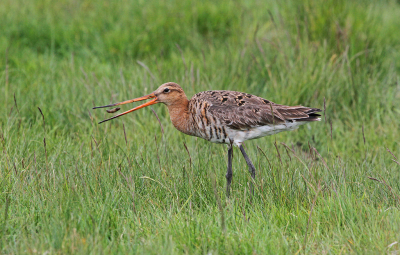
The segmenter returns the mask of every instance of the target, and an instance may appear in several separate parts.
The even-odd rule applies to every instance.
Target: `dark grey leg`
[[[228,164],[226,177],[227,181],[227,186],[226,188],[227,194],[228,199],[230,195],[230,188],[232,177],[232,160],[233,148],[231,145],[228,150]]]
[[[242,145],[239,146],[239,147],[242,153],[242,154],[244,157],[249,168],[249,171],[254,181],[255,179],[255,168],[253,164],[246,153]],[[254,193],[253,184],[251,184],[252,193]]]

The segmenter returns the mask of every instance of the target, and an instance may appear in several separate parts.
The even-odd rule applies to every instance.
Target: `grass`
[[[216,2],[164,1],[121,1],[117,3],[97,0],[75,1],[38,1],[6,0],[0,2],[0,94],[0,232],[1,254],[49,253],[72,253],[219,254],[356,253],[367,254],[388,253],[397,254],[400,250],[400,164],[400,40],[398,36],[400,9],[399,1],[288,1],[281,3],[270,1],[224,1]],[[101,110],[90,110],[94,106],[130,99],[149,93],[168,80],[182,85],[189,97],[200,91],[212,89],[231,89],[256,94],[278,103],[326,108],[322,122],[303,126],[298,130],[247,142],[246,149],[257,168],[254,197],[249,192],[251,179],[245,162],[238,150],[234,150],[231,200],[225,198],[226,147],[186,136],[173,129],[165,106],[152,106],[160,119],[164,133],[151,109],[144,109],[114,121],[97,125],[107,115]]]

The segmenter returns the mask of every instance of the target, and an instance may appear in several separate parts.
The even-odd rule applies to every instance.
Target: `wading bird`
[[[238,146],[248,166],[252,178],[255,179],[255,168],[245,151],[242,145],[246,140],[254,139],[275,134],[280,132],[293,130],[306,123],[312,121],[320,121],[319,115],[320,109],[301,106],[289,106],[276,104],[270,101],[257,96],[241,92],[221,90],[200,92],[188,100],[182,88],[176,83],[170,82],[162,85],[151,94],[141,97],[105,106],[95,107],[92,109],[116,106],[148,99],[152,100],[125,112],[119,114],[111,118],[99,122],[99,124],[153,104],[162,103],[166,105],[168,109],[172,123],[176,129],[188,135],[199,137],[214,143],[227,144],[228,148],[227,184],[226,191],[229,198],[232,176],[232,145]]]

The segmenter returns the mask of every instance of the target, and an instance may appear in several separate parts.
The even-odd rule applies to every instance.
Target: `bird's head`
[[[179,104],[186,99],[187,101],[187,98],[182,88],[177,84],[172,82],[168,82],[168,83],[163,84],[156,90],[153,93],[157,99],[156,102],[159,103],[163,103],[168,106],[172,105]]]
[[[151,105],[159,103],[163,103],[168,106],[172,106],[182,104],[182,102],[186,102],[187,98],[182,88],[178,84],[171,82],[163,84],[157,89],[153,93],[137,98],[117,103],[104,106],[95,107],[92,109],[111,107],[125,104],[144,100],[149,99],[153,99],[143,104],[132,109],[102,121],[98,124],[105,122],[109,120],[114,119],[126,114]]]

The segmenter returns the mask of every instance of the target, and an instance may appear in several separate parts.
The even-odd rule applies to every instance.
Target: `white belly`
[[[236,130],[228,128],[227,130],[228,136],[233,142],[234,145],[239,146],[245,141],[262,137],[275,134],[284,131],[290,131],[296,129],[301,125],[308,123],[303,121],[299,122],[293,121],[295,122],[288,122],[284,124],[274,125],[268,125],[251,128],[247,130]]]

